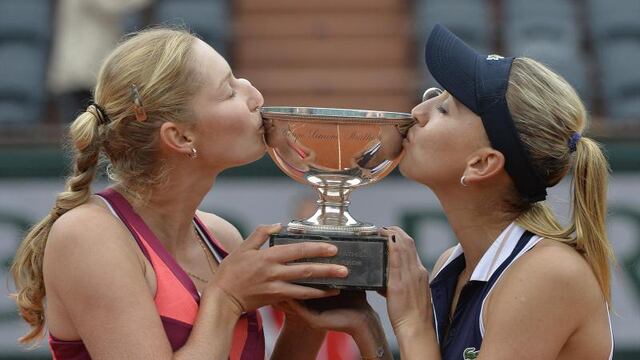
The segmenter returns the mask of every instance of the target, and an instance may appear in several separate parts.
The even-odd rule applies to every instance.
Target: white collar
[[[498,268],[512,252],[525,230],[514,222],[508,225],[485,252],[472,273],[470,280],[487,282]],[[447,260],[437,273],[432,278],[432,282],[442,270],[454,260],[463,254],[463,249],[459,243],[454,248]]]

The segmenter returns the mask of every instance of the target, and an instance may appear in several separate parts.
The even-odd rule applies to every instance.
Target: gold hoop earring
[[[466,176],[464,174],[460,179],[460,184],[464,187],[468,187],[468,185],[466,182],[465,184],[465,180]]]
[[[192,148],[191,147],[191,151],[192,153],[188,156],[192,159],[198,158],[196,157],[198,156],[197,149],[193,148]]]

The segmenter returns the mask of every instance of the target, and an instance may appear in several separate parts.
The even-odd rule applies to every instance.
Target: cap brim
[[[425,49],[425,60],[428,68],[431,74],[440,85],[471,110],[477,114],[479,111],[476,101],[476,73],[477,69],[476,65],[480,55],[455,35],[440,24],[436,24],[430,34]]]

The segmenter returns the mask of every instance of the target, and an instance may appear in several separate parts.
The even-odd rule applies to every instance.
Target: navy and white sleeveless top
[[[476,359],[479,355],[484,334],[483,313],[485,301],[498,281],[511,264],[537,244],[542,238],[524,229],[513,222],[504,230],[487,250],[475,268],[468,283],[462,288],[454,315],[450,323],[449,316],[456,286],[460,273],[465,269],[465,260],[462,248],[459,244],[454,248],[451,254],[439,271],[434,275],[430,284],[437,339],[440,346],[442,360],[459,360]],[[611,331],[611,352],[608,359],[612,359],[613,349],[613,336]]]

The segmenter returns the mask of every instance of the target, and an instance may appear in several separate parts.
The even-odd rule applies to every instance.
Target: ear
[[[494,178],[503,172],[505,161],[504,155],[500,152],[489,147],[484,147],[475,152],[468,161],[464,174],[466,184],[480,183]]]
[[[174,152],[188,156],[192,154],[192,150],[195,146],[194,141],[195,136],[192,130],[184,125],[175,123],[170,121],[167,121],[161,125],[159,132],[160,138],[164,148],[165,148],[171,152]]]

